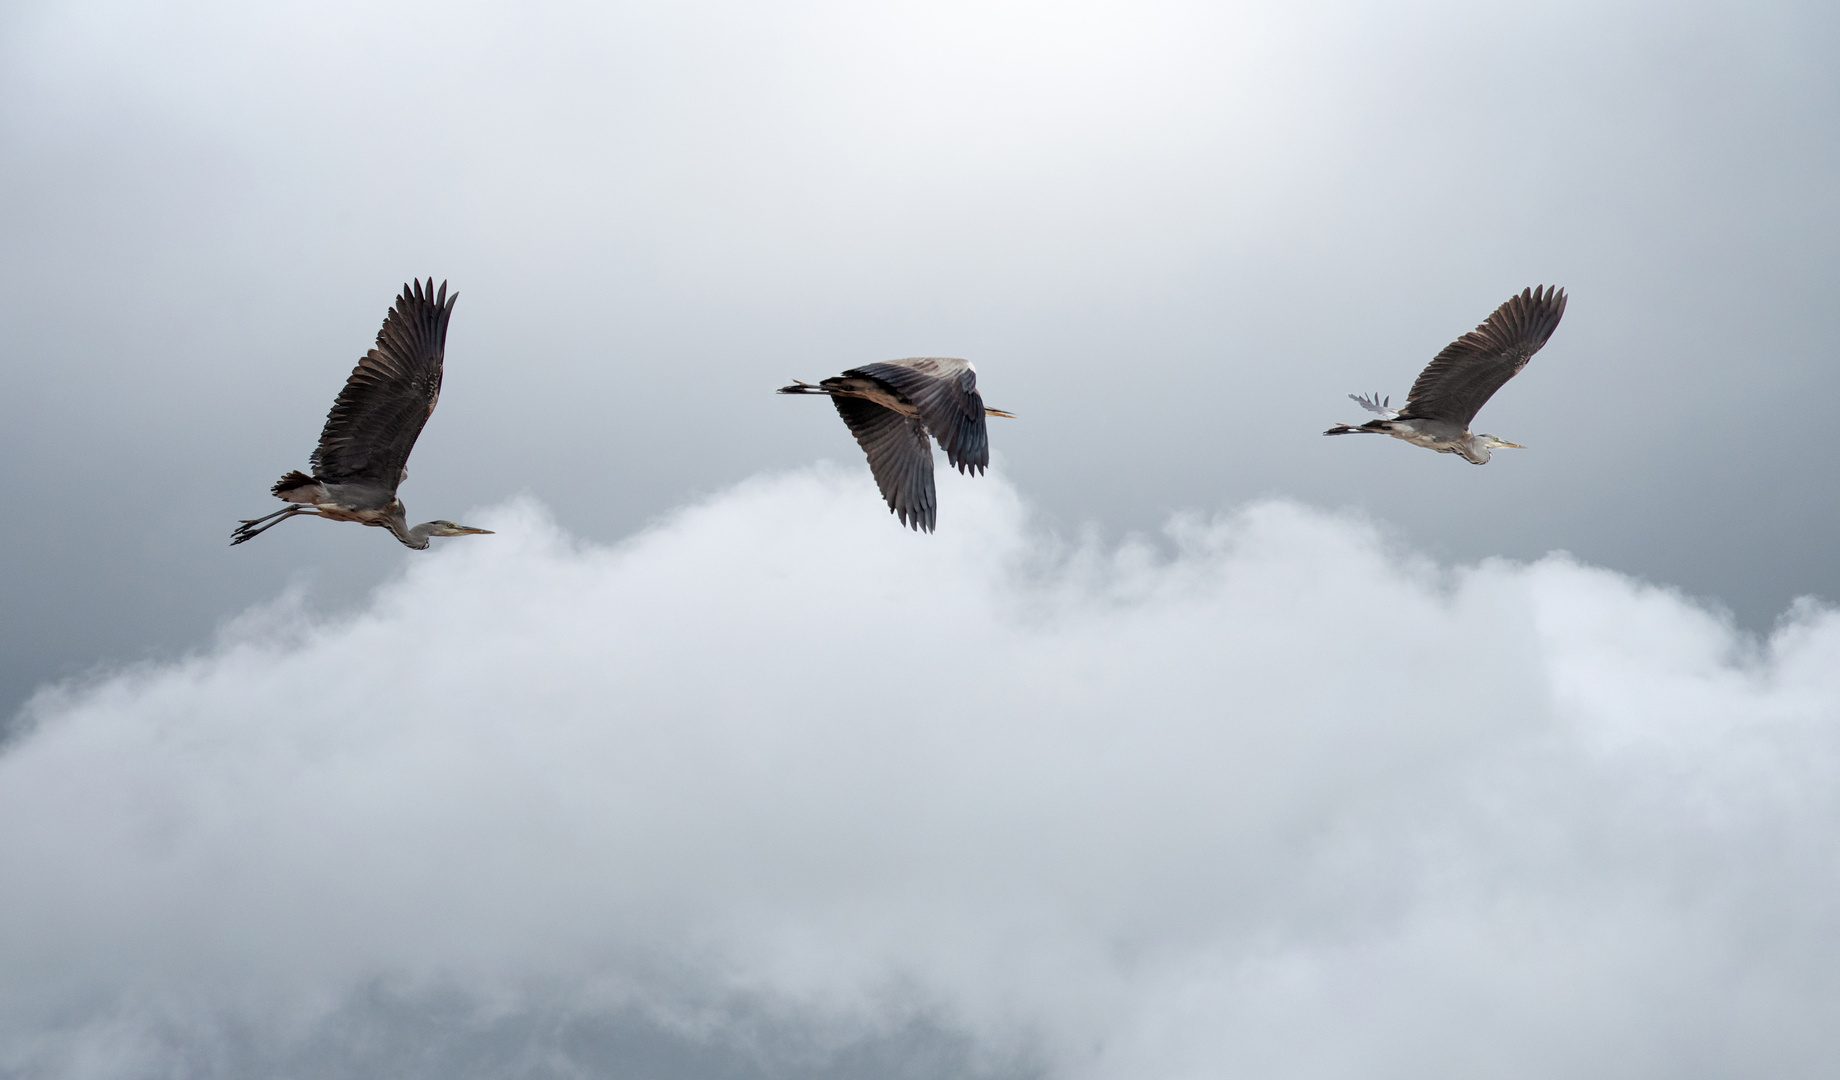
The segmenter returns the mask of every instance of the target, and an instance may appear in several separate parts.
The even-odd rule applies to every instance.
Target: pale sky
[[[1832,850],[1839,515],[1826,436],[1840,252],[1840,16],[1830,4],[1118,3],[25,3],[0,10],[0,488],[0,707],[14,736],[0,762],[0,848],[38,868],[0,906],[45,933],[0,955],[0,1025],[20,1048],[0,1068],[56,1076],[397,1073],[436,1029],[445,1074],[559,1076],[651,1055],[651,1075],[1419,1076],[1454,1059],[1506,1075],[1685,1076],[1725,1059],[1811,1076],[1840,1049],[1797,1019],[1834,1001]],[[412,553],[380,531],[307,520],[230,549],[234,522],[272,510],[272,481],[306,462],[327,409],[404,280],[431,275],[457,289],[443,394],[401,489],[412,522],[441,517],[502,530]],[[942,478],[937,535],[901,531],[833,410],[772,389],[911,354],[970,357],[995,420],[991,476]],[[1388,440],[1322,439],[1362,391],[1402,396],[1428,359],[1516,291],[1557,283],[1572,300],[1553,340],[1475,423],[1527,447],[1479,468]]]

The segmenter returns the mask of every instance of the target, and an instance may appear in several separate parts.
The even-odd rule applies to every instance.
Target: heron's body
[[[437,296],[431,278],[425,289],[420,281],[405,287],[378,334],[377,344],[357,365],[331,410],[312,460],[313,474],[290,470],[271,488],[273,494],[290,505],[274,514],[243,521],[233,533],[233,545],[242,543],[293,516],[308,515],[384,528],[406,546],[426,550],[430,537],[481,534],[489,531],[437,520],[410,527],[396,489],[407,477],[405,465],[414,444],[438,400],[443,371],[445,335],[454,300],[444,282]]]
[[[887,385],[871,378],[849,375],[823,380],[821,384],[833,397],[850,397],[870,402],[907,418],[919,418],[918,408]],[[780,392],[786,393],[803,392],[784,387]]]
[[[788,394],[820,394],[828,396],[868,457],[873,475],[890,509],[904,525],[931,532],[937,523],[931,440],[936,438],[952,465],[965,473],[982,473],[990,461],[985,416],[1011,416],[1004,411],[986,408],[977,390],[975,369],[969,361],[953,358],[919,357],[865,365],[816,384],[798,382],[777,391]]]
[[[297,471],[290,473],[277,483],[274,495],[299,508],[299,513],[311,513],[333,521],[347,521],[386,529],[407,546],[418,549],[428,548],[428,536],[443,534],[431,529],[418,536],[408,524],[405,507],[393,491],[361,483],[338,484],[322,482]]]
[[[361,484],[340,484],[317,481],[299,472],[292,472],[276,485],[275,495],[284,501],[314,509],[329,519],[381,525],[389,515],[402,510],[402,504],[392,491]]]
[[[1523,368],[1553,334],[1565,310],[1567,295],[1556,287],[1537,287],[1525,290],[1498,307],[1488,320],[1441,351],[1416,379],[1404,408],[1394,412],[1381,397],[1349,396],[1368,410],[1384,417],[1361,425],[1339,424],[1323,432],[1327,435],[1362,433],[1385,434],[1437,452],[1460,455],[1473,464],[1487,464],[1493,448],[1524,448],[1489,434],[1473,434],[1469,429],[1475,415],[1496,391]]]
[[[1444,453],[1461,455],[1474,464],[1487,464],[1491,455],[1490,437],[1473,435],[1462,425],[1435,419],[1419,418],[1415,419],[1395,419],[1372,421],[1348,432],[1334,431],[1325,433],[1383,433],[1421,447]]]

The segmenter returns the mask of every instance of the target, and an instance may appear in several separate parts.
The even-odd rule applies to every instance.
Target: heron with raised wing
[[[1365,409],[1384,418],[1359,425],[1339,424],[1323,432],[1327,435],[1382,433],[1442,453],[1459,454],[1474,465],[1486,464],[1495,448],[1526,448],[1490,434],[1471,434],[1469,427],[1478,410],[1542,348],[1558,326],[1566,305],[1566,293],[1557,287],[1532,287],[1502,304],[1485,322],[1443,349],[1417,378],[1402,410],[1390,410],[1390,398],[1348,395]]]
[[[962,473],[982,474],[989,462],[986,416],[1013,418],[1011,413],[985,407],[976,385],[976,370],[969,361],[955,358],[917,357],[864,365],[814,384],[798,381],[777,391],[781,394],[827,394],[865,453],[873,475],[889,507],[902,523],[918,531],[933,532],[936,520],[936,498],[930,437],[937,440],[951,464]]]
[[[407,479],[406,462],[437,402],[442,382],[445,337],[454,302],[444,281],[437,295],[432,278],[405,285],[378,333],[376,346],[360,360],[332,407],[311,460],[312,475],[291,470],[273,486],[272,493],[290,505],[262,518],[244,520],[233,532],[232,545],[243,543],[293,516],[309,515],[385,528],[408,548],[427,549],[431,538],[491,533],[438,519],[410,527],[396,489]]]

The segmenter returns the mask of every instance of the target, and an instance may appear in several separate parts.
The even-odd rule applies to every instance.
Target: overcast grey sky
[[[455,634],[403,613],[458,594],[456,611],[495,624],[515,575],[575,572],[524,534],[624,567],[640,548],[729,583],[681,602],[769,639],[751,672],[834,660],[855,634],[899,618],[903,585],[814,601],[809,634],[774,630],[775,593],[722,575],[765,544],[807,576],[856,557],[937,555],[940,590],[1114,589],[1114,563],[1179,584],[1193,567],[1167,523],[1232,521],[1245,506],[1280,506],[1312,523],[1280,579],[1305,581],[1319,545],[1346,531],[1369,572],[1319,571],[1342,589],[1294,612],[1222,604],[1190,619],[1133,594],[1144,632],[1108,643],[1148,669],[1191,635],[1231,653],[1253,618],[1301,652],[1272,660],[1273,677],[1387,695],[1421,689],[1359,643],[1390,632],[1375,608],[1393,587],[1445,612],[1434,647],[1461,657],[1513,651],[1525,628],[1468,621],[1450,583],[1479,562],[1560,615],[1540,632],[1573,651],[1608,624],[1658,634],[1656,667],[1715,684],[1781,678],[1763,637],[1802,595],[1791,637],[1840,597],[1829,425],[1840,250],[1840,15],[1831,4],[947,3],[22,2],[0,11],[0,492],[0,715],[60,680],[77,688],[33,707],[41,732],[1,759],[18,791],[71,783],[48,739],[89,739],[103,756],[261,716],[287,747],[355,707],[339,695],[307,707],[322,658],[363,654],[366,626]],[[505,963],[603,1033],[637,1015],[706,1076],[709,1027],[658,1028],[660,1015],[734,1001],[791,1025],[842,1023],[880,1071],[922,1030],[932,1063],[1133,1078],[1246,1064],[1175,1021],[1164,1058],[1151,1019],[1182,983],[1094,967],[1076,1004],[1033,1000],[1034,960],[994,960],[1018,986],[1014,1015],[976,1000],[946,954],[810,941],[860,974],[781,978],[747,958],[839,898],[814,884],[762,940],[686,916],[658,965]],[[376,530],[301,521],[229,549],[234,521],[270,510],[273,479],[305,464],[326,410],[402,281],[431,274],[458,289],[445,388],[401,491],[412,519],[502,520],[507,534],[409,553]],[[866,361],[922,354],[973,358],[988,402],[1022,416],[995,427],[992,477],[943,486],[938,535],[909,538],[882,510],[858,451],[828,407],[770,393]],[[1562,284],[1572,300],[1553,342],[1481,414],[1477,427],[1532,447],[1479,468],[1384,440],[1324,440],[1323,427],[1359,416],[1347,392],[1403,393],[1426,360],[1515,291]],[[235,977],[206,964],[193,1009],[106,1011],[126,1042],[203,1060],[344,1061],[335,1022],[297,1046],[220,1039]],[[451,979],[462,1012],[493,993],[456,957],[361,959],[327,973],[281,962],[247,976],[278,1002],[376,992],[425,1019],[428,986]],[[595,753],[668,716],[719,744],[756,687],[718,655],[660,660],[658,674],[729,695],[696,711],[642,694]],[[546,660],[538,704],[510,704],[532,672],[475,658],[505,724],[527,707],[572,731],[631,688]],[[599,668],[636,627],[677,618],[678,596],[597,592],[603,610],[558,598],[527,613],[587,635],[579,664]],[[1066,926],[1042,951],[1063,958],[1123,941],[1189,955],[1149,930],[1168,910],[1113,920],[1017,905]],[[1454,957],[1462,926],[1490,943],[1491,914],[1429,887],[1430,907],[1360,894],[1328,922],[1400,904]],[[151,960],[58,985],[13,979],[44,1002],[138,1001],[172,974]],[[1555,840],[1559,931],[1624,928],[1578,898],[1605,886],[1587,853]],[[1195,931],[1221,964],[1194,977],[1271,991],[1239,949],[1263,924],[1222,916]],[[985,627],[992,644],[1074,632],[1030,603],[999,619],[971,600],[925,625]],[[353,759],[363,772],[439,747],[440,709],[410,695],[381,733],[407,756]],[[1269,764],[1308,820],[1335,820],[1317,746]],[[1641,662],[1608,674],[1617,715],[1666,715],[1678,702]],[[1388,757],[1462,788],[1496,776],[1450,760],[1409,723]],[[1041,760],[1086,760],[1138,722],[1124,673],[1116,708]],[[1249,698],[1245,725],[1321,722],[1352,702],[1288,702],[1275,683]],[[1816,788],[1783,781],[1797,812],[1767,837],[1810,845],[1832,808]],[[210,792],[230,769],[268,777],[229,737],[176,770]],[[16,997],[0,1019],[75,1076],[69,1046]],[[1010,703],[1063,694],[1072,661],[986,686]],[[855,787],[818,779],[810,806],[894,829],[906,818],[857,807]],[[464,764],[402,789],[406,804],[465,808]],[[1202,650],[1195,671],[1165,673],[1180,700],[1237,701]],[[1437,868],[1539,906],[1463,844]],[[1735,921],[1706,929],[1711,957],[1775,914],[1721,893]],[[911,979],[926,1007],[856,1008],[853,989]],[[1085,1061],[1069,1035],[1087,1021],[1112,1024],[1123,1056]],[[972,933],[1003,937],[998,899],[951,893]],[[92,927],[73,917],[33,963],[60,972]],[[1443,1009],[1474,971],[1423,960],[1442,990],[1399,999]],[[431,679],[465,668],[415,645],[378,654]],[[250,871],[363,877],[363,853]],[[1306,632],[1341,612],[1364,632],[1315,658]],[[1314,999],[1280,1027],[1314,1046],[1336,1009]],[[0,843],[61,846],[84,828],[55,816]],[[1233,845],[1199,827],[1167,857],[1206,863]],[[1060,711],[980,709],[967,725],[1053,724]],[[1525,722],[1578,754],[1563,700]],[[1559,967],[1543,976],[1628,991],[1665,985]],[[1022,829],[1036,811],[989,794],[970,808]],[[1757,993],[1830,994],[1766,963]],[[1620,1047],[1657,1075],[1680,1075],[1659,1040]],[[204,832],[197,849],[240,866],[248,838]],[[783,733],[788,747],[827,747],[840,736],[821,719]],[[529,753],[547,768],[574,744],[538,723]],[[1194,1003],[1256,1030],[1243,1001],[1198,990]],[[1218,718],[1178,707],[1165,720],[1176,746]],[[1261,810],[1197,806],[1250,834],[1272,825]],[[1593,765],[1566,765],[1526,783],[1610,783]],[[1569,573],[1600,591],[1574,611],[1548,592]],[[1702,836],[1665,855],[1717,865],[1726,847]],[[1509,674],[1531,688],[1560,678],[1544,652]],[[694,753],[671,744],[637,755],[667,777]],[[1423,837],[1382,825],[1371,849],[1399,857]],[[50,869],[35,903],[59,910],[75,880]],[[1666,790],[1629,819],[1638,834],[1684,798]],[[1029,889],[1137,867],[1046,869]],[[1453,797],[1447,808],[1484,833],[1498,811]],[[92,879],[123,888],[142,865],[126,854]],[[444,858],[431,857],[428,888],[466,890]],[[663,869],[645,888],[725,890]],[[1160,772],[1147,764],[1123,804],[1155,799]],[[765,849],[823,863],[833,854],[777,837]],[[862,924],[901,923],[906,909],[869,899]],[[1820,682],[1798,690],[1802,721],[1832,700]],[[272,657],[257,664],[236,646],[260,624]],[[1813,728],[1783,745],[1828,755],[1832,735]],[[1730,715],[1782,718],[1775,698],[1733,704]],[[848,547],[813,524],[851,511]],[[761,501],[767,490],[807,499],[805,517]],[[503,1015],[542,1031],[550,1013],[520,1004]],[[586,929],[563,952],[623,947]],[[1683,590],[1697,605],[1637,592],[1641,580]],[[1403,1041],[1381,1059],[1423,1075]],[[1033,790],[995,765],[992,792]],[[1831,946],[1840,919],[1802,913]],[[578,989],[619,983],[598,1012]],[[731,963],[739,983],[682,973]],[[896,844],[910,877],[937,866]],[[214,911],[189,879],[170,896]],[[401,689],[374,671],[349,692]],[[499,650],[536,649],[481,624]],[[710,821],[748,820],[739,798]],[[1475,683],[1499,709],[1516,695]]]
[[[999,464],[1056,529],[1154,530],[1173,509],[1219,510],[1266,493],[1368,511],[1420,547],[1456,559],[1560,550],[1716,599],[1764,627],[1798,594],[1840,595],[1827,540],[1839,526],[1821,429],[1840,382],[1833,343],[1840,125],[1832,5],[944,4],[145,4],[9,4],[0,91],[5,442],[0,479],[17,507],[4,526],[7,686],[14,701],[45,678],[196,645],[219,620],[297,577],[331,607],[350,602],[409,557],[368,532],[303,522],[231,551],[227,527],[267,508],[273,478],[304,463],[327,407],[403,280],[431,273],[459,289],[443,403],[417,451],[404,500],[421,521],[530,492],[586,538],[614,540],[684,500],[762,471],[857,455],[837,421],[769,390],[866,360],[939,353],[978,361],[988,401],[1024,416],[996,433]],[[1560,283],[1573,294],[1563,330],[1479,422],[1531,450],[1478,469],[1395,445],[1321,439],[1355,391],[1403,392],[1424,361],[1515,290]]]

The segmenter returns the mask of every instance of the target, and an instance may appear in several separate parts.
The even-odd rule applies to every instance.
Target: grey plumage
[[[783,394],[827,394],[866,454],[873,475],[891,510],[904,525],[931,533],[936,525],[936,495],[930,437],[937,440],[951,464],[964,473],[982,473],[990,461],[985,416],[1011,417],[1009,413],[985,407],[976,387],[976,371],[969,361],[955,358],[918,357],[864,365],[815,385],[798,381],[777,391]]]
[[[864,451],[877,486],[900,521],[931,532],[936,521],[936,490],[933,472],[933,458],[927,427],[918,416],[909,417],[865,399],[838,395],[832,397],[833,404]]]
[[[244,520],[233,533],[232,545],[243,543],[288,518],[305,514],[385,528],[407,547],[426,549],[431,536],[457,536],[489,532],[439,519],[410,528],[396,490],[407,477],[406,462],[438,400],[443,376],[445,338],[455,299],[443,282],[437,295],[432,278],[405,285],[378,333],[376,345],[359,361],[334,403],[311,458],[312,475],[290,470],[270,490],[291,505],[268,516]]]
[[[1524,448],[1489,434],[1473,435],[1468,428],[1481,407],[1545,345],[1562,318],[1568,298],[1559,287],[1532,287],[1502,304],[1484,323],[1444,348],[1416,379],[1402,410],[1389,410],[1390,399],[1348,395],[1366,409],[1385,418],[1358,425],[1339,424],[1323,432],[1326,436],[1359,433],[1385,434],[1443,453],[1459,454],[1474,464],[1486,464],[1494,447]]]

